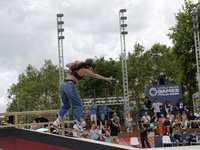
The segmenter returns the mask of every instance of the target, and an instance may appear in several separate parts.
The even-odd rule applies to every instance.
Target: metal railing
[[[48,131],[50,134],[50,126],[54,123],[52,122],[48,122],[36,123],[32,123],[20,124],[18,123],[18,119],[20,115],[34,115],[38,114],[36,115],[45,114],[55,114],[59,112],[59,110],[46,110],[44,111],[30,111],[20,112],[4,113],[0,113],[0,116],[14,116],[15,120],[15,123],[12,125],[0,125],[0,128],[13,127],[17,128],[21,128],[23,126],[39,125],[48,125]],[[61,126],[62,127],[64,128],[65,127],[65,123],[73,123],[73,121],[64,121],[64,119],[62,119]],[[63,137],[65,134],[65,133],[63,130],[62,133]]]

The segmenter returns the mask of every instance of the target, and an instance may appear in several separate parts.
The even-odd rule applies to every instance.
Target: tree
[[[104,97],[105,97],[105,88],[107,91],[107,96],[115,96],[116,85],[116,81],[119,80],[120,83],[122,82],[121,79],[120,70],[121,72],[121,66],[114,60],[110,58],[109,60],[105,60],[104,57],[100,57],[99,60],[97,57],[96,60],[97,66],[93,72],[101,75],[107,77],[112,77],[117,79],[111,83],[111,84],[104,80],[96,79],[86,75],[83,79],[78,82],[77,86],[76,86],[78,91],[80,94],[81,95],[83,89],[84,93],[84,97],[89,98],[93,98],[94,96],[94,88],[95,90],[96,99],[98,96],[99,98]],[[120,87],[121,84],[119,84]]]
[[[58,91],[59,87],[59,81],[58,70],[57,66],[54,66],[50,60],[45,60],[45,64],[44,65],[39,71],[34,67],[30,65],[28,65],[27,70],[26,68],[25,73],[20,74],[18,77],[18,83],[16,84],[12,84],[12,85],[8,90],[8,98],[10,102],[7,109],[12,108],[14,112],[15,111],[24,111],[29,110],[27,111],[38,110],[43,110],[58,109],[60,105],[60,100]]]
[[[158,79],[159,73],[163,72],[166,76],[166,80],[168,84],[172,84],[176,83],[176,79],[178,72],[178,70],[174,64],[174,59],[170,51],[171,49],[165,45],[162,45],[158,43],[154,44],[150,50],[145,51],[144,47],[138,43],[135,43],[133,53],[128,53],[128,74],[129,86],[130,96],[131,100],[135,100],[136,101],[136,105],[139,109],[140,107],[140,103],[141,99],[144,99],[144,91],[147,85],[157,85],[158,83]]]
[[[175,26],[169,29],[173,32],[168,34],[169,38],[172,40],[173,44],[172,52],[175,58],[175,62],[180,70],[179,74],[176,81],[182,84],[182,90],[184,98],[184,102],[185,100],[189,105],[193,104],[191,103],[192,95],[193,93],[197,92],[197,85],[196,72],[197,74],[196,66],[195,51],[193,34],[192,25],[191,20],[192,22],[192,16],[190,15],[191,11],[191,7],[190,6],[193,2],[189,0],[189,1],[185,0],[184,5],[183,5],[181,10],[175,15],[176,22],[177,22]],[[198,8],[198,13],[199,15],[200,11]]]

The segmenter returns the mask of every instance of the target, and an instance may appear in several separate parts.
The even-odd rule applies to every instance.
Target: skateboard
[[[77,137],[81,137],[83,135],[87,135],[90,133],[86,131],[82,131],[70,128],[54,127],[50,127],[56,129],[58,132],[59,134],[59,131],[74,132],[77,134]]]

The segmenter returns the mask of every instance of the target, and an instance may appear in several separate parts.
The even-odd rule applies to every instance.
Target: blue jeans
[[[74,112],[73,118],[74,124],[75,122],[79,124],[80,124],[81,120],[81,118],[83,107],[82,101],[79,95],[77,89],[76,91],[75,84],[72,82],[64,82],[66,81],[62,82],[59,88],[59,91],[63,104],[60,109],[59,113],[62,119],[63,117],[71,107],[72,107],[72,108]]]

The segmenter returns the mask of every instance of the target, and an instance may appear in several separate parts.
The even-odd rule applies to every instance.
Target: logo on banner
[[[157,95],[157,89],[154,87],[153,87],[149,90],[149,94],[153,97]]]
[[[154,97],[155,96],[170,96],[174,95],[172,96],[176,95],[180,95],[179,90],[179,86],[161,86],[157,87],[153,87],[149,89],[149,92],[150,96]]]

